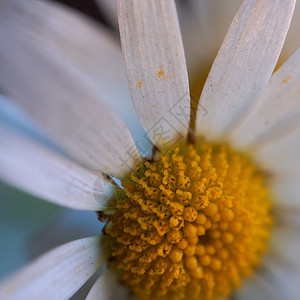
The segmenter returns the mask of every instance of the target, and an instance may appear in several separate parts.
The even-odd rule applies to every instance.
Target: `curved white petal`
[[[126,77],[125,69],[121,51],[120,43],[115,35],[102,26],[93,22],[74,10],[69,9],[64,5],[60,5],[54,2],[33,0],[3,0],[0,4],[0,13],[1,25],[4,27],[10,27],[17,31],[41,44],[62,56],[64,60],[69,62],[92,81],[94,82],[101,98],[109,102],[112,107],[120,114],[136,139],[141,139],[144,132],[133,107]],[[113,1],[102,0],[106,3],[112,5]],[[117,15],[117,10],[115,7],[115,15]]]
[[[64,206],[76,209],[89,210],[100,210],[107,206],[107,202],[111,194],[112,186],[105,180],[101,174],[97,174],[85,168],[57,153],[40,145],[35,141],[2,126],[0,126],[0,178],[4,181],[8,183],[51,202]]]
[[[251,103],[260,93],[267,83],[274,69],[284,42],[285,37],[288,30],[295,3],[295,0],[252,0],[248,1],[244,1],[232,23],[227,35],[215,60],[203,90],[200,100],[201,105],[209,112],[204,116],[199,115],[197,121],[197,127],[199,134],[204,134],[211,138],[219,138],[226,133],[237,123],[248,108]]]
[[[300,115],[300,96],[299,92],[300,82],[300,48],[289,59],[272,77],[266,89],[261,96],[255,101],[253,106],[246,117],[242,121],[232,134],[232,138],[237,146],[245,148],[253,147],[266,144],[271,140],[277,140],[297,127],[300,127],[299,117]]]
[[[175,5],[174,1],[146,0],[119,0],[119,19],[122,49],[125,59],[130,90],[137,113],[144,127],[148,133],[154,144],[163,147],[165,142],[174,143],[174,137],[184,138],[188,129],[190,110],[190,103],[188,79],[185,59]]]
[[[105,263],[105,255],[101,249],[101,239],[98,237],[91,237],[71,242],[56,248],[40,257],[27,267],[7,280],[1,283],[0,288],[0,298],[4,300],[24,300],[41,299],[46,300],[61,299],[59,300],[68,299]]]
[[[255,159],[259,166],[266,169],[274,175],[281,175],[287,173],[292,173],[300,169],[300,128],[299,126],[293,129],[291,128],[291,132],[282,135],[267,143],[267,137],[265,142],[261,145],[255,149]],[[278,131],[283,128],[279,127]],[[276,130],[273,131],[277,134]],[[291,127],[294,125],[291,123]]]
[[[280,224],[277,226],[275,226],[271,236],[271,243],[270,248],[275,255],[277,255],[278,259],[279,260],[288,267],[295,267],[300,268],[300,259],[299,255],[300,249],[300,234],[298,228],[294,228],[285,224]]]
[[[1,47],[0,52],[1,60],[0,83],[1,89],[13,99],[60,145],[78,161],[92,170],[101,171],[117,177],[121,177],[128,172],[140,159],[137,149],[128,129],[119,116],[104,102],[99,99],[99,94],[92,82],[61,56],[44,45],[9,27],[3,27],[0,22],[0,35]]]
[[[235,297],[232,299],[245,300],[251,300],[255,299],[260,300],[282,300],[282,295],[279,294],[274,291],[272,284],[265,279],[262,275],[256,273],[249,279],[245,279],[242,284],[240,289],[239,290],[235,292]]]
[[[299,289],[300,275],[299,266],[295,265],[289,265],[284,262],[277,257],[279,256],[273,256],[269,255],[264,264],[267,271],[267,279],[269,279],[270,285],[273,291],[278,295],[280,295],[280,299],[299,300]]]
[[[97,279],[89,293],[86,298],[86,300],[110,300],[113,293],[117,284],[117,279],[116,281],[115,275],[112,270],[108,270]]]
[[[300,207],[297,208],[297,209],[290,207],[282,207],[282,205],[279,209],[275,209],[274,216],[275,214],[276,221],[277,221],[279,225],[290,227],[298,229],[300,228]]]
[[[296,172],[292,173],[283,174],[279,174],[270,180],[270,185],[273,195],[274,201],[279,208],[279,209],[283,208],[290,208],[299,209],[300,207],[299,185],[300,179],[300,173],[298,169]]]

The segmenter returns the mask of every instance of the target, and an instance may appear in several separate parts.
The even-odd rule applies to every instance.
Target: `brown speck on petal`
[[[160,79],[165,73],[164,71],[160,70],[157,74]]]
[[[291,78],[291,76],[289,76],[285,78],[282,82],[282,83],[286,84]]]

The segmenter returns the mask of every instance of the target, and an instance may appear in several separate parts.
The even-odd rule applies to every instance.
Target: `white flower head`
[[[273,74],[289,28],[296,0],[245,0],[235,16],[208,76],[199,101],[190,96],[188,75],[175,2],[155,0],[118,0],[118,16],[122,48],[131,98],[138,117],[146,132],[132,138],[129,128],[112,107],[117,105],[117,110],[124,116],[124,99],[129,95],[123,80],[119,47],[104,30],[59,6],[34,0],[3,0],[0,4],[0,54],[1,58],[0,88],[37,123],[59,147],[61,152],[10,128],[0,121],[0,176],[4,181],[57,204],[80,210],[103,211],[109,219],[105,231],[109,236],[89,237],[63,245],[44,255],[0,285],[0,299],[68,299],[96,272],[110,260],[109,270],[99,277],[86,299],[109,299],[116,284],[114,268],[120,269],[122,282],[141,297],[176,297],[180,299],[201,296],[208,300],[229,297],[237,287],[242,286],[236,293],[240,299],[268,299],[280,298],[297,299],[300,290],[295,283],[299,278],[300,268],[297,252],[300,247],[296,232],[289,226],[291,210],[299,205],[299,78],[300,50],[296,51],[282,67]],[[251,281],[245,281],[244,277],[253,273],[266,249],[273,218],[276,222],[268,251],[262,265],[277,278],[271,283],[269,273],[255,272]],[[83,54],[78,47],[85,42],[92,43]],[[146,157],[152,147],[153,157]],[[271,217],[271,205],[275,213]]]

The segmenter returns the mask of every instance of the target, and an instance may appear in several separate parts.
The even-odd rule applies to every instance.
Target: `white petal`
[[[264,277],[255,273],[250,279],[245,279],[241,286],[241,288],[235,293],[235,297],[232,299],[245,300],[251,300],[255,299],[260,300],[282,300],[282,299],[281,295],[278,295],[273,289],[273,285],[266,281]]]
[[[292,266],[287,264],[283,261],[278,259],[278,257],[269,255],[264,264],[267,271],[267,276],[269,280],[272,290],[276,293],[281,296],[280,299],[299,300],[299,289],[300,275],[299,266],[296,265]]]
[[[232,136],[237,146],[245,148],[254,147],[258,145],[267,143],[271,138],[276,140],[282,138],[287,132],[291,131],[300,126],[299,118],[300,114],[300,97],[299,93],[300,79],[300,48],[277,72],[273,75],[266,89],[261,96],[254,104],[248,115],[242,120],[240,125],[237,127]]]
[[[61,56],[42,44],[8,27],[3,27],[0,22],[0,37],[1,45],[0,54],[2,58],[0,78],[0,84],[5,93],[11,96],[50,136],[78,161],[93,170],[107,173],[116,177],[120,177],[127,173],[141,159],[128,129],[119,116],[104,102],[99,99],[98,91],[92,82]]]
[[[296,127],[293,131],[283,134],[277,138],[268,143],[266,139],[263,144],[256,148],[255,149],[255,159],[260,166],[272,173],[272,175],[282,175],[282,174],[294,172],[300,169],[300,127]],[[280,127],[276,130],[274,130],[275,135],[282,128],[284,127]],[[293,125],[291,123],[291,128]],[[278,121],[280,122],[280,118]]]
[[[290,208],[299,209],[300,207],[299,185],[300,179],[300,174],[299,169],[297,172],[289,174],[283,174],[282,176],[278,175],[271,179],[270,184],[271,190],[273,194],[274,201],[279,208]]]
[[[232,126],[238,122],[251,103],[259,94],[263,89],[271,76],[279,56],[290,22],[295,4],[295,0],[252,0],[248,1],[244,1],[232,23],[230,28],[211,70],[203,90],[200,100],[201,105],[209,112],[204,116],[199,115],[197,121],[197,127],[200,134],[204,134],[211,138],[219,138],[230,130]]]
[[[173,1],[145,0],[141,1],[137,0],[130,1],[122,0],[119,3],[119,19],[121,39],[123,52],[127,69],[127,74],[132,98],[138,115],[144,127],[148,133],[154,144],[163,147],[165,142],[174,143],[174,137],[184,138],[188,129],[190,110],[190,103],[188,79],[184,54],[175,5]]]
[[[100,210],[107,206],[107,202],[110,196],[112,186],[103,177],[101,174],[97,174],[75,163],[71,160],[42,146],[30,139],[4,127],[0,126],[0,178],[4,181],[51,202],[68,207],[76,209],[89,210]]]
[[[100,9],[105,15],[105,16],[113,27],[116,28],[118,28],[117,6],[117,0],[96,0],[96,2],[98,5]]]
[[[272,249],[272,253],[274,253],[282,263],[290,267],[295,267],[300,268],[300,259],[299,255],[300,249],[300,234],[298,228],[294,228],[285,224],[280,224],[277,226],[275,226],[271,236],[271,242],[270,249]]]
[[[274,214],[278,224],[284,226],[300,229],[300,209],[295,209],[287,207],[282,207],[282,206],[278,209],[275,208],[275,210]]]
[[[20,272],[0,284],[0,299],[23,300],[41,299],[46,300],[61,299],[61,300],[70,298],[105,262],[106,258],[101,248],[101,239],[98,237],[91,237],[74,241],[59,247],[45,254],[36,260],[30,265],[26,267]]]
[[[110,270],[109,270],[104,273],[106,274],[100,275],[100,276],[95,283],[86,298],[86,300],[108,300],[110,299],[112,294],[116,287],[117,281],[116,282],[115,274]]]
[[[119,42],[116,36],[105,28],[93,22],[75,11],[57,3],[33,0],[3,0],[0,4],[0,11],[1,25],[5,27],[12,27],[15,31],[22,32],[24,36],[29,37],[62,56],[64,60],[69,62],[92,81],[94,82],[101,98],[108,101],[112,106],[122,117],[136,139],[141,139],[144,132],[133,107],[128,86],[123,59]],[[108,4],[114,2],[102,0]],[[117,17],[117,10],[115,7],[115,14]]]

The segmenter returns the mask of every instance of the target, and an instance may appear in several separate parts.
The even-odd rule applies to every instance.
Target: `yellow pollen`
[[[111,252],[110,267],[119,270],[121,282],[131,290],[141,299],[192,299],[215,300],[230,296],[233,290],[239,287],[243,278],[251,275],[260,264],[261,256],[266,250],[272,224],[271,203],[265,181],[265,177],[247,157],[232,150],[229,146],[213,144],[198,140],[195,145],[180,144],[167,154],[160,154],[153,163],[146,161],[134,169],[122,182],[123,189],[117,199],[111,200],[115,208],[105,228],[109,248]]]

